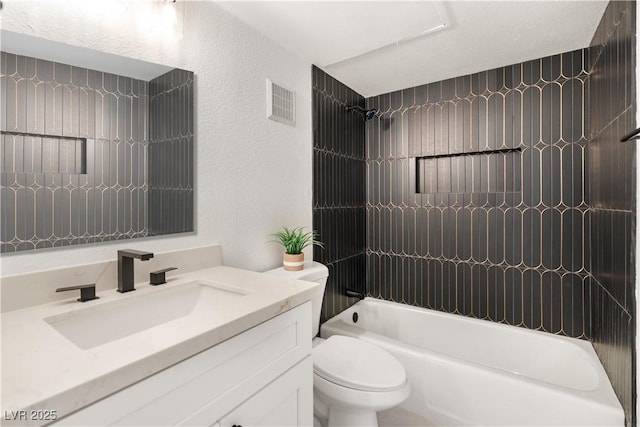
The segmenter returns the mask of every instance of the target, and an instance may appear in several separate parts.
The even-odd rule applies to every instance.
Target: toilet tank
[[[320,285],[316,290],[312,298],[312,338],[316,336],[319,331],[320,321],[320,316],[326,283],[329,273],[327,267],[323,264],[311,261],[304,262],[304,269],[299,271],[288,271],[281,267],[271,270],[265,272],[265,274],[270,274],[297,280],[303,280],[317,283]]]

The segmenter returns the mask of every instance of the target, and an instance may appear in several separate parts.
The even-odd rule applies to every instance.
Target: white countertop
[[[78,291],[71,292],[68,300],[2,313],[2,377],[1,402],[3,414],[2,424],[7,423],[6,415],[9,411],[54,410],[58,419],[68,414],[242,332],[287,310],[310,300],[317,284],[221,266],[170,277],[166,284],[155,287],[144,283],[136,284],[136,292],[120,294],[115,289],[98,293],[100,299],[84,303],[76,302]],[[248,291],[247,295],[214,310],[196,309],[186,316],[93,348],[82,350],[58,332],[43,319],[53,316],[132,297],[136,297],[189,283],[195,280],[207,280]],[[41,421],[28,420],[20,424],[46,424]]]

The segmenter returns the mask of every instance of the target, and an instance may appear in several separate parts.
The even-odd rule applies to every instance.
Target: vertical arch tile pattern
[[[194,157],[194,113],[193,109],[194,83],[194,72],[179,69],[175,69],[154,79],[149,82],[149,104],[148,185],[148,232],[149,236],[194,231],[194,187],[193,183]]]
[[[86,139],[86,173],[62,173],[73,171],[64,165],[74,161],[69,154],[73,151],[57,149],[65,141],[52,138],[26,138],[2,134],[2,170],[0,186],[1,220],[1,253],[101,242],[147,236],[147,142],[148,82],[49,61],[2,52],[0,60],[0,99],[0,129],[8,132],[42,134]],[[30,166],[17,173],[14,166],[22,162]]]
[[[364,293],[366,282],[366,169],[364,143],[365,139],[364,116],[357,110],[346,111],[348,106],[358,106],[364,109],[365,99],[354,91],[314,66],[312,71],[313,83],[313,225],[326,249],[314,248],[314,259],[328,266],[329,275],[321,317],[323,321],[341,312],[358,300],[344,296],[347,287]]]
[[[378,109],[380,113],[365,125],[366,140],[367,292],[369,296],[572,337],[590,337],[590,312],[591,286],[588,261],[590,216],[588,195],[586,151],[589,133],[586,106],[589,77],[589,51],[584,49],[367,98],[365,107]],[[438,156],[422,163],[419,172],[424,192],[415,193],[416,157]],[[522,150],[505,155],[464,154],[518,148]]]
[[[174,70],[149,82],[49,61],[2,52],[0,79],[1,88],[0,127],[2,131],[2,168],[0,186],[1,222],[0,231],[1,253],[126,239],[193,230],[193,97],[193,72]],[[30,134],[56,135],[64,138],[11,135],[4,132]],[[83,149],[87,164],[80,160],[79,145],[74,139],[85,141]]]
[[[634,355],[637,345],[635,326],[637,314],[635,308],[635,241],[636,237],[635,184],[637,140],[621,144],[620,138],[636,127],[636,84],[635,80],[636,56],[636,1],[615,1],[609,3],[592,41],[590,49],[591,80],[590,91],[590,104],[591,140],[588,151],[590,173],[589,178],[591,214],[591,272],[593,276],[593,344],[625,412],[627,427],[637,425],[637,415],[634,410],[635,385]]]

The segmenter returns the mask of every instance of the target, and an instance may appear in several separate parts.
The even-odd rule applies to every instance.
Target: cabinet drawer
[[[301,360],[311,352],[311,303],[307,302],[234,337],[74,413],[58,421],[53,425],[145,425],[156,426],[175,425],[190,418],[204,407],[215,417],[211,420],[219,419],[251,395],[265,386]]]

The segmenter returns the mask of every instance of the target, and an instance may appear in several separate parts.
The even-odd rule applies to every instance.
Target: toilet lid
[[[312,350],[314,373],[326,380],[344,387],[365,391],[387,391],[399,389],[406,383],[406,371],[399,361],[386,351],[368,342],[350,337],[338,335],[333,335]]]

